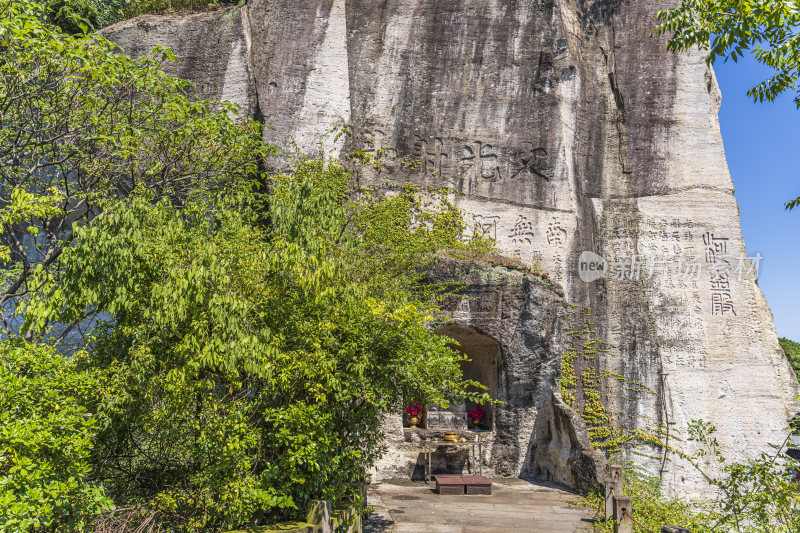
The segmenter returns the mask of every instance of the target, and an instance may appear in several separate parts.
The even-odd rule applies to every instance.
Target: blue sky
[[[800,341],[800,209],[789,212],[784,210],[783,203],[800,195],[800,114],[788,94],[775,103],[755,103],[747,97],[747,90],[768,76],[770,71],[747,58],[736,63],[719,61],[714,67],[722,93],[722,105],[719,118],[727,159],[736,191],[735,195],[739,204],[743,236],[750,256],[760,252],[764,258],[761,267],[759,284],[774,315],[778,335]]]

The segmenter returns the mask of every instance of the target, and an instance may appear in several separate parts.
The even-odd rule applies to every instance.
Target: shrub
[[[123,20],[150,13],[167,13],[179,11],[193,11],[217,8],[227,4],[236,3],[236,1],[216,0],[121,0],[115,8],[112,8],[117,20]]]
[[[182,11],[198,11],[218,8],[226,4],[237,3],[229,0],[42,0],[48,7],[48,14],[47,19],[66,33],[74,35],[94,32],[117,22],[145,14],[163,14]]]
[[[104,421],[97,414],[96,406],[105,386],[94,372],[77,370],[77,361],[80,357],[65,358],[48,347],[31,345],[18,340],[0,342],[0,472],[0,531],[80,531],[86,528],[92,516],[113,506],[102,485],[92,481],[90,458],[95,438]]]
[[[665,497],[662,494],[661,480],[657,476],[653,476],[629,462],[624,469],[624,494],[630,498],[634,516],[638,522],[650,530],[659,531],[661,526],[670,524],[679,525],[688,529],[694,533],[708,532],[707,525],[712,519],[707,502]],[[599,517],[603,517],[605,506],[605,494],[597,491],[588,495],[587,503],[597,511]],[[613,533],[613,519],[606,520],[599,518],[594,525],[595,531]],[[638,526],[634,528],[637,533],[647,531]]]
[[[716,430],[711,424],[695,420],[689,424],[689,440],[699,443],[700,447],[691,460],[708,459],[720,469],[714,477],[702,471],[716,495],[713,500],[690,500],[664,497],[661,490],[660,479],[628,464],[624,476],[624,494],[631,498],[634,518],[645,528],[658,531],[661,525],[672,524],[684,527],[695,533],[725,533],[732,531],[747,533],[780,533],[800,530],[800,489],[794,479],[799,463],[778,451],[771,455],[761,453],[756,457],[740,462],[730,462],[721,453],[714,435]],[[587,500],[602,516],[605,503],[603,493],[590,494]],[[594,526],[597,531],[613,531],[613,520],[598,520]],[[647,531],[636,525],[633,531]]]

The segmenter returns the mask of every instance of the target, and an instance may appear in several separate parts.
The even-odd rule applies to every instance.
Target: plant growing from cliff
[[[718,531],[749,531],[769,532],[800,531],[800,488],[793,478],[799,467],[799,463],[783,453],[786,442],[781,443],[773,454],[761,453],[754,458],[748,458],[741,462],[731,461],[722,454],[714,435],[716,430],[712,424],[696,420],[689,424],[689,439],[701,445],[693,458],[697,461],[708,458],[719,467],[719,474],[706,476],[712,486],[719,491],[714,506],[716,516],[712,527]]]
[[[722,455],[714,435],[716,429],[710,424],[700,421],[690,422],[686,438],[699,445],[694,453],[688,453],[679,435],[671,434],[673,445],[667,440],[668,427],[644,428],[622,424],[607,407],[605,392],[613,382],[635,394],[655,394],[650,388],[603,369],[599,356],[613,357],[613,347],[598,338],[590,309],[572,307],[567,336],[567,347],[562,357],[561,397],[581,414],[586,424],[593,446],[613,455],[623,451],[642,454],[634,449],[643,444],[678,454],[697,468],[718,495],[713,501],[689,501],[662,496],[660,479],[629,464],[625,474],[625,495],[631,497],[635,516],[644,527],[656,530],[663,524],[678,524],[694,532],[767,532],[800,531],[800,487],[792,480],[799,464],[781,452],[785,441],[773,455],[764,454],[739,462],[731,461]],[[605,506],[604,495],[597,493],[589,495],[588,501],[602,513]],[[613,521],[599,520],[594,528],[598,531],[613,531]],[[634,530],[647,531],[638,526]]]
[[[661,479],[648,473],[633,463],[625,463],[623,473],[624,485],[623,489],[624,495],[630,497],[634,516],[638,523],[634,525],[634,533],[646,533],[650,531],[660,531],[662,525],[672,524],[681,526],[694,533],[704,533],[717,531],[709,528],[715,517],[707,501],[682,498],[665,497],[662,491]],[[586,505],[595,510],[598,516],[592,527],[593,532],[614,533],[614,519],[605,520],[603,518],[606,503],[604,493],[595,491],[586,496]]]
[[[585,422],[591,440],[595,447],[613,452],[618,450],[624,439],[623,435],[615,425],[612,415],[601,400],[601,389],[603,385],[601,378],[597,376],[593,365],[579,370],[587,365],[596,364],[597,355],[610,353],[606,344],[600,340],[594,328],[595,324],[591,320],[591,310],[587,308],[579,309],[573,306],[568,321],[566,348],[562,356],[561,394],[566,403],[578,410]]]
[[[640,428],[635,424],[631,427],[616,419],[607,405],[608,391],[613,383],[635,394],[657,394],[644,384],[635,382],[604,368],[600,356],[612,357],[614,346],[607,343],[600,338],[593,321],[591,309],[572,306],[568,321],[565,350],[562,354],[561,394],[565,402],[578,411],[585,423],[593,446],[607,453],[615,453],[624,448],[636,453],[635,447],[641,443],[663,449],[666,445],[666,427]]]
[[[168,13],[187,10],[198,11],[211,9],[238,3],[237,0],[120,0],[115,6],[108,8],[114,20],[123,20],[149,13]]]
[[[54,269],[60,255],[73,241],[76,227],[87,226],[117,202],[122,201],[134,190],[148,190],[153,199],[184,196],[191,188],[233,189],[258,171],[258,161],[266,152],[256,123],[235,121],[235,106],[190,100],[185,94],[187,83],[164,75],[155,56],[131,60],[103,38],[66,35],[47,22],[52,4],[28,0],[0,0],[0,220],[0,258],[5,266],[0,277],[0,321],[5,331],[17,330],[13,315],[22,311],[43,285],[59,273]],[[66,325],[62,332],[68,332],[86,317],[75,317],[76,322]],[[161,59],[172,57],[168,51],[158,52]]]
[[[711,65],[719,58],[736,61],[747,53],[751,54],[756,61],[770,68],[774,72],[771,76],[748,91],[748,95],[756,102],[773,101],[783,92],[794,93],[794,102],[800,109],[800,12],[800,7],[796,0],[682,0],[677,7],[657,12],[656,19],[660,22],[656,29],[657,34],[671,33],[668,48],[674,51],[684,51],[696,46],[706,54],[706,62]],[[785,204],[788,209],[792,209],[800,204],[800,197]]]

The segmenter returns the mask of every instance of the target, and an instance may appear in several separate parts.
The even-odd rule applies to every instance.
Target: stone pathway
[[[511,532],[552,533],[570,533],[590,530],[592,511],[567,503],[578,496],[549,484],[532,483],[519,479],[495,479],[491,496],[468,495],[440,496],[434,492],[435,483],[399,481],[371,484],[368,489],[368,502],[374,509],[374,513],[364,523],[364,533],[507,533]]]

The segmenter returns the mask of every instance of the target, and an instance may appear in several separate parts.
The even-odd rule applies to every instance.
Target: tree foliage
[[[62,277],[47,287],[48,293],[28,309],[26,316],[34,328],[100,311],[114,315],[97,332],[85,368],[108,374],[114,400],[103,412],[110,424],[98,435],[94,449],[95,479],[103,484],[116,502],[134,506],[143,518],[152,515],[171,529],[183,531],[240,525],[260,509],[273,519],[302,513],[310,499],[356,500],[355,483],[381,453],[380,419],[406,396],[443,404],[466,395],[456,353],[429,327],[436,318],[435,298],[421,285],[420,271],[440,248],[460,248],[464,226],[453,205],[409,187],[390,197],[374,191],[351,191],[349,174],[337,162],[299,161],[291,174],[272,178],[268,212],[260,195],[203,195],[177,205],[165,199],[154,204],[148,196],[117,206],[88,227],[77,229],[75,243],[61,255]]]
[[[114,505],[100,485],[90,480],[92,447],[102,423],[96,415],[98,392],[103,390],[102,382],[92,370],[78,370],[79,354],[68,360],[47,346],[35,346],[18,340],[0,342],[0,475],[0,531],[81,531],[90,524],[92,516]]]
[[[797,83],[800,72],[800,15],[797,2],[789,0],[683,0],[677,7],[658,12],[656,16],[660,23],[656,30],[659,34],[671,32],[672,36],[668,43],[669,50],[682,51],[695,46],[706,52],[706,61],[710,64],[720,57],[736,61],[749,52],[759,62],[774,70],[775,74],[768,79],[752,88],[748,93],[756,102],[773,101],[780,94],[786,91],[795,92],[795,104],[800,108],[800,87]]]
[[[656,29],[657,34],[671,33],[667,48],[674,51],[685,51],[695,46],[706,53],[706,62],[711,65],[719,58],[736,61],[748,53],[758,62],[770,68],[775,73],[748,91],[748,95],[756,102],[773,101],[784,92],[793,93],[796,106],[800,107],[800,5],[796,0],[681,0],[677,7],[657,12],[656,19],[660,22]],[[787,209],[792,209],[800,204],[800,197],[785,204]]]
[[[787,356],[796,376],[800,377],[800,344],[785,338],[779,338],[779,342],[781,347]]]
[[[708,526],[710,531],[733,531],[775,533],[800,530],[800,488],[793,478],[799,466],[797,462],[783,453],[786,442],[780,443],[773,454],[760,453],[756,457],[740,462],[731,461],[722,454],[714,434],[717,428],[703,421],[693,421],[689,427],[689,439],[698,442],[700,446],[694,458],[706,457],[720,467],[720,475],[709,478],[711,485],[719,490],[714,506],[714,522]]]
[[[103,39],[68,36],[49,24],[51,5],[28,0],[0,1],[0,259],[5,263],[0,286],[3,325],[0,448],[0,529],[19,531],[125,530],[210,531],[239,526],[262,512],[269,520],[303,514],[310,498],[359,503],[356,484],[381,452],[380,419],[408,397],[439,404],[467,396],[456,353],[432,329],[437,320],[437,289],[422,283],[422,273],[440,249],[487,251],[492,244],[477,237],[466,243],[461,213],[440,193],[407,186],[393,193],[353,188],[350,174],[338,162],[298,157],[284,175],[264,176],[261,162],[273,149],[262,142],[258,124],[237,120],[235,106],[187,99],[185,83],[163,75],[154,56],[131,61]],[[78,325],[89,327],[68,348],[63,342]]]
[[[0,123],[0,223],[0,258],[9,263],[0,277],[0,316],[6,329],[11,329],[13,314],[23,311],[26,299],[56,273],[51,268],[74,237],[74,228],[89,224],[115,202],[125,198],[136,189],[150,190],[154,198],[181,197],[192,188],[222,189],[234,187],[258,171],[258,162],[265,153],[257,123],[235,120],[237,110],[233,105],[190,100],[184,93],[188,83],[163,75],[156,56],[130,59],[105,39],[69,36],[46,23],[48,6],[31,0],[0,0]],[[156,51],[161,60],[171,58],[170,51]]]

